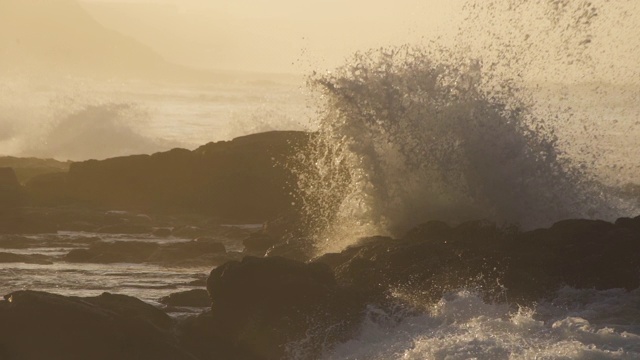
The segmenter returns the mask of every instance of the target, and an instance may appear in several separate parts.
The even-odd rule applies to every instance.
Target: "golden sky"
[[[302,0],[140,0],[130,1],[82,0],[84,7],[101,23],[131,36],[149,45],[169,61],[200,68],[248,70],[274,72],[305,72],[312,68],[334,68],[354,51],[398,43],[417,42],[424,37],[430,37],[453,32],[461,0],[397,0],[393,1],[379,0]]]

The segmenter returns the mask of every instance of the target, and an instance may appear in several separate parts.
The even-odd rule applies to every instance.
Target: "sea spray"
[[[434,51],[405,46],[357,54],[352,61],[335,72],[313,76],[309,83],[323,95],[324,105],[315,142],[299,173],[299,184],[308,226],[317,238],[318,252],[339,250],[359,237],[373,234],[398,235],[419,223],[431,219],[455,222],[478,218],[486,218],[506,224],[517,224],[527,228],[546,225],[561,218],[605,216],[601,210],[606,208],[588,175],[556,146],[557,137],[546,126],[546,120],[536,118],[526,97],[511,79],[501,81],[483,69],[481,61],[463,59],[445,50]]]
[[[632,305],[638,301],[639,292],[616,289],[599,291],[564,288],[557,292],[552,300],[543,302],[532,308],[514,308],[504,304],[486,302],[477,293],[464,289],[445,294],[440,300],[423,311],[416,312],[402,307],[383,309],[371,306],[368,310],[359,335],[327,352],[323,359],[484,359],[488,360],[503,359],[524,360],[537,359],[637,359],[640,355],[640,338],[637,325],[638,313]]]
[[[613,219],[636,214],[638,199],[619,199],[610,188],[631,181],[637,172],[633,159],[610,149],[618,141],[632,142],[640,112],[620,113],[620,122],[598,115],[587,106],[573,107],[590,99],[603,99],[603,81],[624,80],[624,71],[611,71],[594,47],[603,45],[603,26],[623,16],[625,6],[611,6],[606,2],[531,1],[466,1],[464,20],[452,45],[434,45],[441,42],[391,47],[359,53],[334,72],[314,73],[308,81],[320,97],[316,140],[312,147],[296,159],[295,171],[298,175],[299,201],[303,207],[303,226],[315,240],[316,252],[339,251],[364,235],[399,235],[420,222],[434,219],[452,222],[484,218],[503,224],[514,224],[526,229],[549,225],[555,221],[572,217]],[[628,141],[623,135],[613,140],[612,133],[628,134]]]
[[[640,164],[637,160],[640,112],[639,97],[640,68],[637,61],[640,39],[638,29],[635,25],[640,3],[632,0],[534,0],[528,1],[506,0],[466,0],[462,10],[464,20],[460,23],[458,33],[453,42],[458,51],[482,58],[486,67],[501,78],[513,78],[531,93],[533,109],[539,119],[548,119],[546,126],[558,136],[557,144],[564,154],[586,167],[589,172],[608,185],[621,186],[631,182],[635,183],[640,173]]]

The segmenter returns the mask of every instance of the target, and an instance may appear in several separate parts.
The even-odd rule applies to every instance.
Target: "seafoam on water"
[[[358,336],[338,346],[327,353],[324,360],[369,359],[374,360],[415,359],[452,360],[475,359],[479,360],[590,359],[640,359],[640,290],[629,291],[618,289],[601,291],[564,288],[557,292],[554,299],[543,302],[530,308],[514,308],[504,303],[487,303],[474,291],[462,290],[446,294],[439,302],[420,311],[400,306],[392,310],[369,307]]]

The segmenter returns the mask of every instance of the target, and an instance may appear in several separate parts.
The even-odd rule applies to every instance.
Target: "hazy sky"
[[[169,61],[201,68],[288,72],[307,72],[310,68],[335,67],[356,50],[401,43],[416,42],[425,36],[429,38],[453,32],[461,0],[371,0],[367,1],[307,0],[144,0],[129,1],[82,0],[86,8],[101,23],[127,34],[151,46]]]

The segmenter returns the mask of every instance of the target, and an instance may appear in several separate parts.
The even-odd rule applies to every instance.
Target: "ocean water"
[[[152,235],[108,234],[81,232],[57,232],[59,233],[16,236],[18,235],[0,235],[0,253],[7,253],[33,256],[42,255],[47,257],[49,264],[35,264],[15,262],[0,263],[0,294],[5,295],[17,290],[37,290],[72,296],[95,296],[105,292],[129,295],[157,305],[160,298],[176,292],[205,287],[202,283],[214,266],[168,266],[149,263],[74,263],[64,261],[64,256],[72,250],[88,248],[90,244],[97,241],[108,242],[143,242],[161,244],[171,244],[187,242],[193,239],[176,237],[159,238]],[[215,238],[223,244],[228,251],[242,251],[243,247],[241,242],[235,239],[219,236]]]
[[[312,74],[310,84],[320,95],[316,141],[308,155],[300,156],[292,168],[298,175],[305,227],[311,234],[317,254],[340,251],[364,236],[383,235],[398,236],[427,219],[455,223],[482,218],[524,230],[548,226],[564,218],[613,219],[640,215],[639,193],[620,191],[640,183],[640,78],[637,66],[629,65],[613,44],[637,44],[636,38],[625,31],[630,11],[638,11],[637,4],[627,1],[466,1],[465,21],[455,44],[442,44],[392,46],[355,54],[335,71]],[[398,306],[387,308],[370,306],[358,332],[347,342],[327,345],[324,359],[640,359],[640,323],[639,290],[601,290],[564,288],[526,308],[509,301],[509,288],[502,297],[488,302],[482,294],[466,288],[444,294],[437,303],[421,302],[419,296],[398,294]],[[304,341],[289,344],[291,358],[304,358]],[[406,295],[418,306],[403,306]]]
[[[279,129],[296,130],[309,128],[309,110],[306,106],[306,91],[301,90],[304,81],[287,75],[267,80],[251,80],[223,81],[212,83],[190,83],[135,81],[97,81],[93,79],[65,78],[40,78],[10,76],[3,77],[0,86],[0,155],[31,156],[79,161],[93,158],[100,159],[117,156],[164,151],[177,147],[192,149],[212,141],[229,140],[235,137],[257,132]]]
[[[369,308],[359,333],[352,339],[333,348],[325,355],[323,359],[354,359],[389,360],[398,359],[469,360],[526,360],[543,359],[547,360],[574,359],[640,359],[640,292],[615,289],[603,291],[563,288],[556,293],[555,298],[538,304],[533,308],[520,308],[501,303],[487,303],[476,293],[465,289],[444,295],[442,299],[419,310],[399,307],[390,311],[373,307]]]

